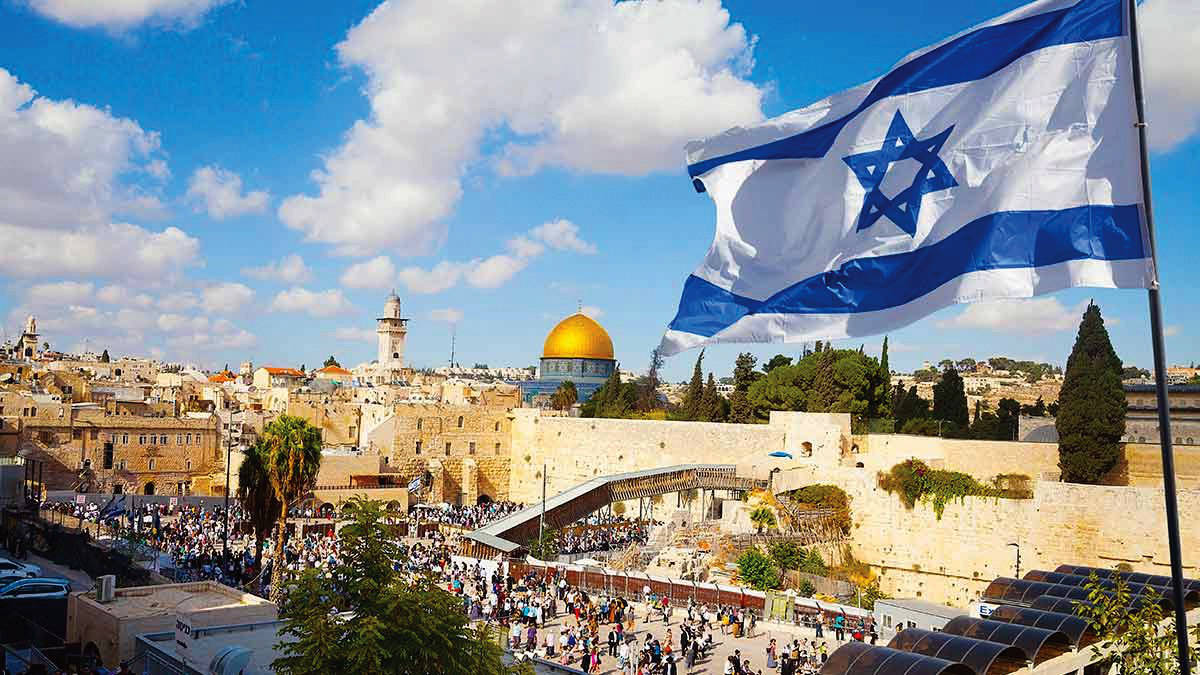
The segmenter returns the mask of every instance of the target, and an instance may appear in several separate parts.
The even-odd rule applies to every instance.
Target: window
[[[445,455],[448,456],[451,454],[452,445],[451,442],[446,442],[445,447]]]
[[[891,628],[893,624],[893,620],[891,615],[883,615],[883,626],[886,628]]]
[[[423,422],[422,418],[418,418],[416,422],[416,428],[418,431],[422,430],[422,426]]]
[[[415,444],[415,452],[416,456],[421,454],[422,446],[422,441],[418,440],[417,440]]]
[[[464,424],[464,417],[460,415],[457,419],[457,427],[459,428],[463,428]]]
[[[122,471],[126,470],[126,460],[123,459],[119,461],[118,465],[118,469]]]
[[[183,445],[183,434],[177,434],[177,445]]]
[[[83,436],[83,429],[72,429],[72,438],[75,440],[81,440]]]
[[[498,432],[500,431],[500,422],[496,421],[494,426],[494,430]]]
[[[498,442],[494,444],[494,454],[499,455],[501,451],[501,443]]]
[[[108,442],[104,444],[103,451],[103,468],[110,470],[113,468],[114,451],[112,442]]]
[[[139,445],[145,445],[147,440],[147,436],[143,434],[139,436]]]
[[[186,470],[190,471],[192,467],[192,460],[188,459],[187,459],[185,463]]]
[[[191,443],[191,435],[190,433],[185,435],[185,444],[190,445]]]
[[[127,445],[129,444],[129,435],[126,433],[121,435],[121,443]]]
[[[98,440],[99,436],[99,431],[95,429],[94,429],[90,431],[90,439],[93,440]],[[2,408],[0,408],[0,412],[2,412]]]
[[[476,443],[474,442],[469,442],[469,454],[474,455],[476,451]]]
[[[148,470],[151,471],[155,470],[155,459],[153,458],[149,458],[148,461]]]

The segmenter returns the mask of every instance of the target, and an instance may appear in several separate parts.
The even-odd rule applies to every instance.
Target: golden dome
[[[545,340],[542,358],[574,358],[614,360],[613,344],[609,335],[601,325],[591,318],[581,313],[576,313],[559,322],[550,332]]]

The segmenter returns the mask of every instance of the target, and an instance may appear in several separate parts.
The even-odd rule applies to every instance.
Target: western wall
[[[851,497],[852,526],[850,548],[855,557],[872,565],[886,594],[962,606],[974,601],[992,578],[1014,574],[1016,551],[1009,543],[1020,545],[1022,571],[1071,563],[1109,567],[1124,563],[1139,571],[1166,574],[1168,568],[1162,494],[1155,447],[1130,444],[1123,467],[1131,485],[1090,486],[1058,483],[1056,444],[959,440],[899,435],[851,435],[848,416],[774,413],[769,424],[753,425],[552,417],[530,409],[515,409],[513,415],[509,493],[512,499],[532,503],[541,498],[542,464],[547,466],[548,494],[555,494],[595,476],[688,463],[737,463],[739,473],[771,478],[773,491],[780,492],[818,483],[839,485]],[[947,505],[940,521],[929,505],[919,503],[911,510],[877,485],[878,474],[913,456],[933,467],[965,472],[984,482],[999,474],[1023,474],[1032,478],[1032,499],[969,497]],[[1179,452],[1184,551],[1200,548],[1200,524],[1188,515],[1200,512],[1200,456],[1189,449]],[[768,458],[769,453],[783,449],[794,458]]]

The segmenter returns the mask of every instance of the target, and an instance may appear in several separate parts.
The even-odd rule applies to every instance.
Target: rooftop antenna
[[[577,312],[581,314],[582,314],[582,302],[581,300],[577,300]]]
[[[456,323],[452,323],[452,333],[451,352],[449,365],[452,369],[455,365],[455,353],[456,331]]]

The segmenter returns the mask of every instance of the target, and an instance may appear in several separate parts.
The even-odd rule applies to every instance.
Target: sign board
[[[75,497],[75,503],[81,505],[86,504],[86,495],[82,494],[77,494]]]
[[[173,511],[177,507],[178,501],[178,497],[171,497],[169,500],[169,508]]]
[[[994,612],[995,606],[984,603],[979,604],[979,614],[980,618],[985,618],[989,617]]]

